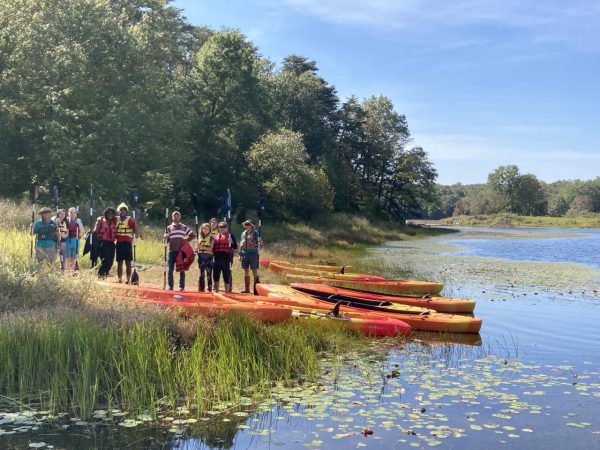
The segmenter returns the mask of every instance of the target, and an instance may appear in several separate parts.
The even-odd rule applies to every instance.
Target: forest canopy
[[[316,62],[292,53],[278,65],[260,54],[259,49],[238,30],[217,31],[192,25],[166,0],[12,0],[1,3],[0,27],[0,196],[15,198],[26,196],[33,182],[42,188],[42,200],[48,201],[53,185],[59,186],[64,200],[74,200],[76,185],[85,191],[92,185],[97,196],[107,204],[121,202],[136,187],[143,206],[155,216],[167,206],[191,210],[190,193],[197,193],[203,210],[213,216],[227,188],[231,188],[235,206],[251,207],[261,197],[277,214],[306,218],[326,209],[383,214],[396,219],[422,216],[436,202],[436,172],[424,149],[413,145],[406,116],[396,111],[390,99],[382,95],[360,100],[354,97],[339,99],[335,86],[320,76]]]

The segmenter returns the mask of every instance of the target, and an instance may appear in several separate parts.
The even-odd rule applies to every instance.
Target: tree
[[[548,208],[548,203],[545,197],[545,194],[541,184],[535,176],[531,174],[525,174],[518,178],[513,191],[513,198],[511,202],[513,212],[524,215],[543,215],[547,214]]]
[[[324,208],[328,209],[332,207],[333,191],[323,170],[312,168],[308,163],[309,159],[300,134],[289,130],[281,129],[276,132],[264,135],[252,147],[247,156],[249,167],[258,183],[266,199],[274,205],[271,209],[280,211],[282,215],[287,212],[300,217],[308,218],[319,210]]]

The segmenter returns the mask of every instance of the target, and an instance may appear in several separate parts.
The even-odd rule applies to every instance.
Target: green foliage
[[[332,208],[332,189],[325,174],[322,170],[311,167],[308,163],[308,155],[306,151],[300,134],[289,130],[282,129],[274,133],[265,135],[253,146],[248,154],[248,166],[257,179],[263,180],[260,186],[261,190],[272,203],[272,208],[277,211],[283,216],[287,213],[292,212],[304,217],[309,217],[322,208]],[[310,185],[310,195],[301,194]]]
[[[28,191],[32,181],[41,185],[44,202],[53,185],[59,185],[62,202],[73,202],[75,186],[94,186],[97,204],[119,203],[134,186],[140,190],[140,208],[157,217],[163,208],[176,206],[189,213],[191,192],[198,193],[202,215],[213,216],[227,187],[232,191],[235,211],[242,212],[256,202],[262,188],[271,193],[278,211],[285,202],[286,214],[306,218],[322,208],[374,212],[400,219],[422,215],[435,205],[435,172],[422,148],[408,148],[410,134],[405,116],[397,112],[388,97],[372,97],[360,102],[352,96],[341,106],[334,86],[318,75],[317,63],[299,55],[289,55],[277,70],[275,64],[260,57],[257,47],[238,31],[215,31],[190,25],[169,1],[39,0],[14,0],[3,3],[0,21],[0,156],[0,195],[16,198]],[[304,147],[301,170],[283,184],[281,179],[270,179],[268,172],[249,168],[249,152],[263,135],[277,135],[282,128],[296,133]],[[300,186],[316,196],[281,192]]]

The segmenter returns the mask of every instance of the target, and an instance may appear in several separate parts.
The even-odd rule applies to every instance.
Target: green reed
[[[326,330],[317,325],[295,323],[266,326],[244,316],[225,315],[213,323],[199,322],[194,341],[182,346],[160,321],[145,321],[126,326],[115,324],[101,324],[92,319],[73,316],[51,323],[27,321],[21,318],[9,320],[0,324],[0,398],[8,398],[19,404],[35,406],[54,411],[70,411],[81,417],[89,417],[97,406],[122,408],[136,414],[174,408],[183,404],[202,412],[218,402],[235,402],[242,392],[250,388],[260,389],[280,380],[288,381],[300,377],[315,379],[319,365],[319,351],[341,347],[340,343],[348,339],[358,339],[338,330]]]

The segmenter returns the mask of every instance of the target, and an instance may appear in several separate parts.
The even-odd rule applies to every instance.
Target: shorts
[[[78,246],[76,247],[70,247],[68,245],[65,249],[64,258],[67,259],[77,259],[78,257],[78,250],[79,250]]]
[[[250,269],[254,270],[258,269],[259,265],[259,254],[257,253],[250,253],[241,255],[241,264],[243,269]]]
[[[133,261],[133,247],[131,242],[121,241],[116,241],[116,258],[117,262],[122,261]]]

